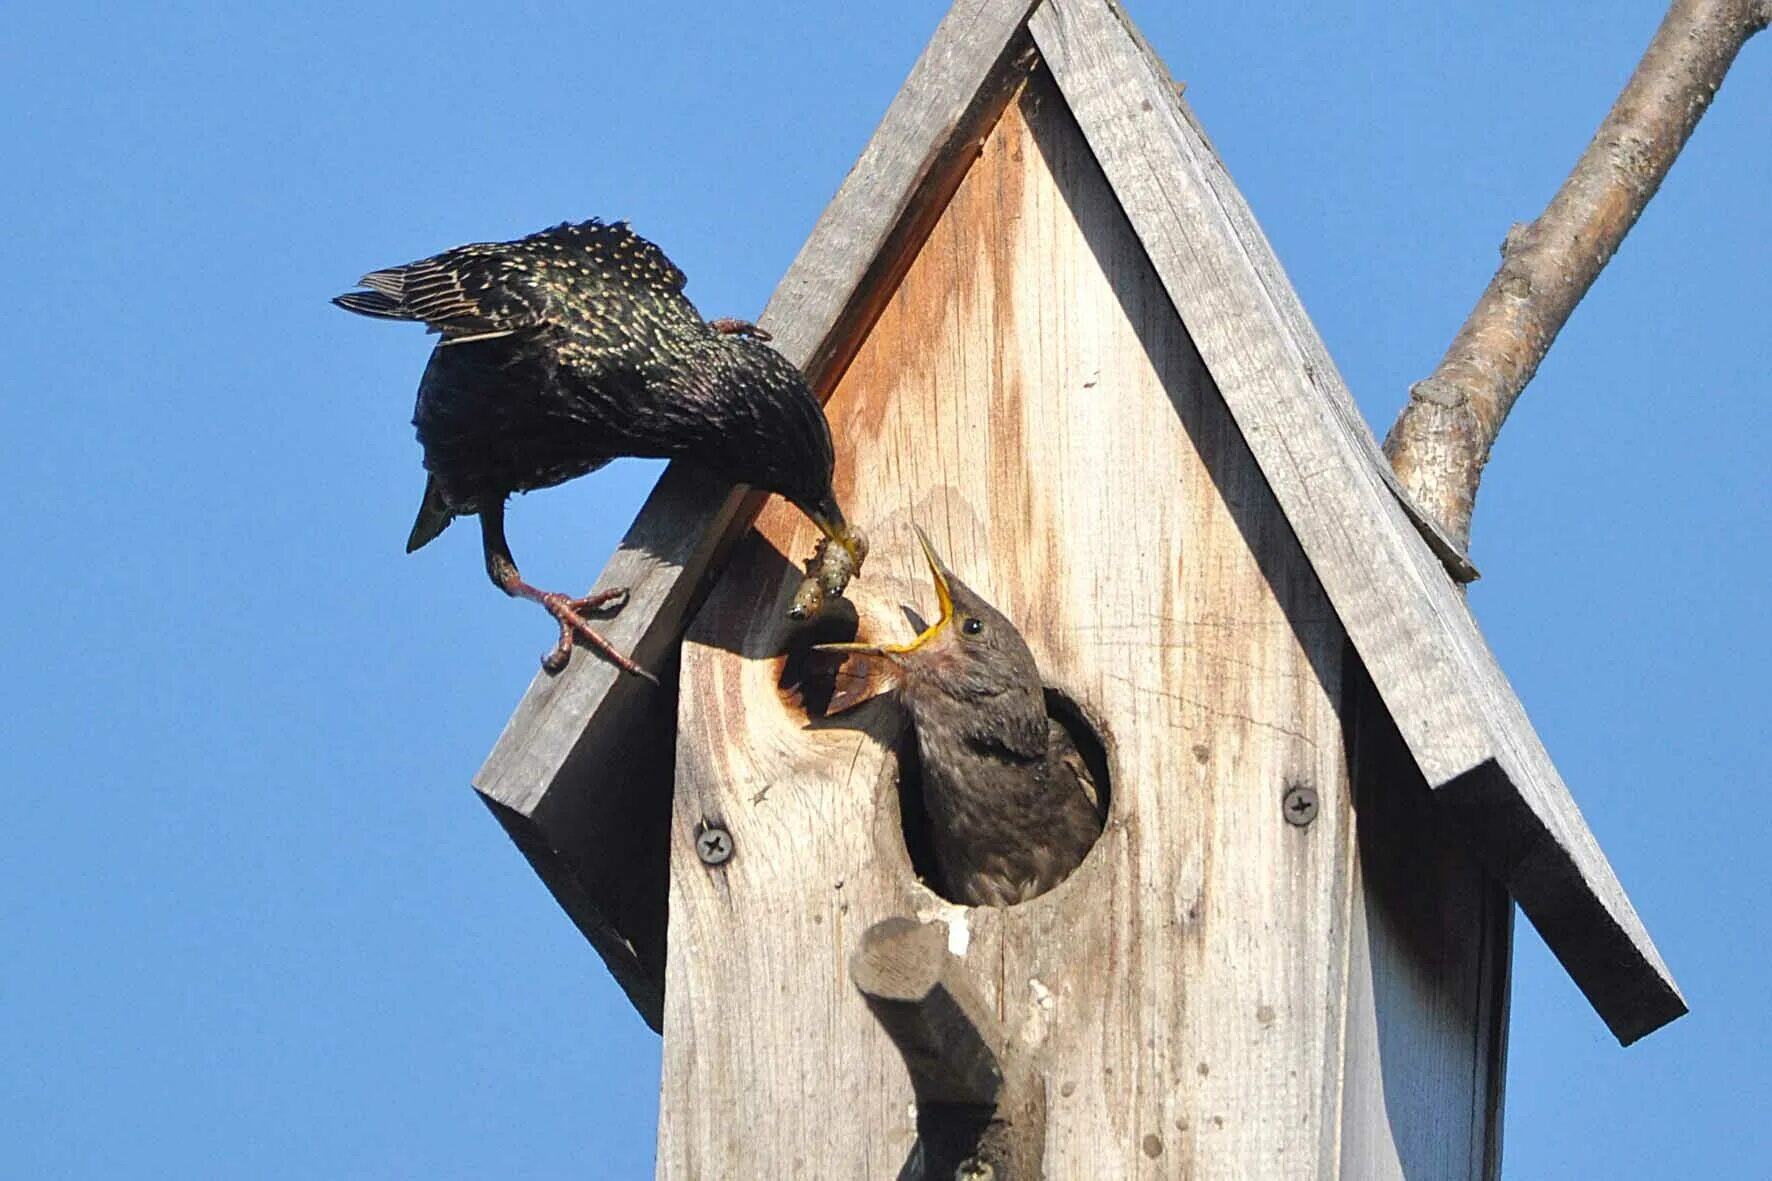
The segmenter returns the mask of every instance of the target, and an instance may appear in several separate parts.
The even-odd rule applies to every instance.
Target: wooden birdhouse
[[[667,472],[600,581],[633,593],[605,634],[663,677],[658,689],[582,652],[560,677],[537,677],[477,780],[477,788],[664,1042],[660,1177],[906,1177],[954,1173],[937,1110],[995,1119],[971,1159],[1002,1177],[1493,1177],[1497,1168],[1513,905],[1517,902],[1622,1043],[1683,1014],[1684,1002],[1471,617],[1448,565],[1461,561],[1403,495],[1256,223],[1161,64],[1107,0],[958,0],[760,320],[824,398],[838,451],[838,498],[872,537],[872,557],[848,593],[863,632],[900,639],[934,606],[912,526],[924,528],[954,570],[1014,620],[1037,657],[1053,703],[1104,768],[1110,794],[1105,831],[1080,868],[1049,894],[1008,909],[960,907],[932,889],[917,850],[914,750],[890,693],[841,710],[806,683],[808,628],[785,617],[815,533],[795,510],[678,466]]]

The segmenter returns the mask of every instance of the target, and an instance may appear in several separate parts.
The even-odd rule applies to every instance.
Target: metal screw
[[[1305,827],[1313,822],[1318,813],[1318,798],[1316,790],[1306,785],[1292,785],[1287,788],[1284,794],[1282,808],[1284,817],[1288,823],[1298,827]]]
[[[729,860],[733,853],[734,845],[730,832],[721,827],[709,826],[698,835],[695,843],[698,856],[703,863],[710,866],[717,866]]]

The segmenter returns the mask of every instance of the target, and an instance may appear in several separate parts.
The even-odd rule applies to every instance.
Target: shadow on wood
[[[947,924],[893,917],[867,930],[850,964],[851,977],[902,1056],[911,1078],[916,1103],[918,1140],[899,1175],[899,1181],[947,1181],[951,1178],[989,1178],[993,1181],[1027,1181],[1041,1177],[1045,1124],[1044,1084],[1023,1051],[1016,1047],[969,980],[965,962],[949,952]]]
[[[1355,911],[1343,1074],[1342,1175],[1422,1178],[1500,1176],[1513,903],[1501,886],[1484,870],[1462,837],[1457,820],[1437,804],[1363,666],[1349,658],[1342,695],[1359,855],[1359,907]]]

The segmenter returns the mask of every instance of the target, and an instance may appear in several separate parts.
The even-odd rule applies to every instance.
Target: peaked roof
[[[1438,803],[1520,905],[1616,1036],[1626,1044],[1686,1012],[1683,999],[1488,647],[1455,584],[1476,572],[1403,493],[1252,215],[1159,61],[1109,0],[959,0],[944,19],[872,139],[779,286],[760,321],[824,396],[964,173],[979,133],[992,124],[1036,55],[1051,73]],[[533,682],[474,783],[649,1021],[657,1026],[662,1000],[662,914],[676,697],[592,660],[575,660],[562,675]],[[762,500],[673,464],[648,500],[599,582],[630,587],[630,603],[603,631],[673,683],[669,661],[691,611],[730,544],[748,528]]]

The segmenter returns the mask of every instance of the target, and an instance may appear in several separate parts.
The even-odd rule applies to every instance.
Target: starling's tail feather
[[[406,552],[411,553],[424,546],[444,531],[453,519],[455,514],[444,501],[434,478],[427,478],[424,496],[414,525],[407,541]]]
[[[388,296],[398,301],[404,301],[408,267],[396,267],[366,273],[359,281],[359,285]]]
[[[347,293],[334,297],[332,302],[339,307],[368,317],[398,320],[411,320],[416,318],[412,311],[402,302],[376,290]]]

